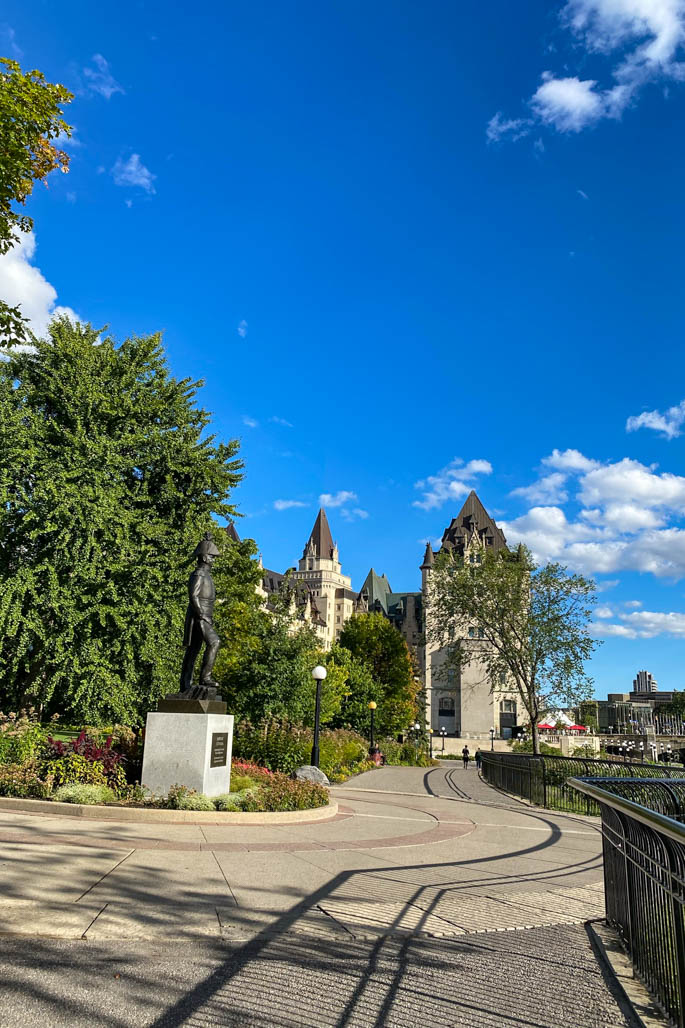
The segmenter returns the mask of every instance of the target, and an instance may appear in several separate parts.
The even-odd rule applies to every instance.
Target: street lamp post
[[[444,754],[445,746],[445,739],[447,734],[447,730],[444,726],[440,728],[440,733],[442,741],[442,748],[441,752],[443,752]]]
[[[311,756],[311,765],[319,768],[320,758],[319,744],[320,716],[321,686],[327,675],[326,668],[318,664],[312,671],[312,676],[316,683],[315,706],[314,731],[313,744]]]
[[[495,731],[494,727],[491,727],[489,731],[490,731],[491,747],[491,751],[494,751],[494,739]]]
[[[367,704],[370,711],[370,742],[369,755],[374,756],[378,749],[375,745],[374,730],[374,719],[377,706],[376,702],[372,700]]]
[[[420,724],[417,722],[415,722],[412,727],[412,728],[415,733],[415,739],[416,753],[417,765],[419,758],[419,740],[421,728]]]
[[[645,757],[645,751],[644,742],[641,742],[639,748],[640,748],[640,752],[641,762],[644,763]]]
[[[429,727],[427,729],[429,740],[429,754],[431,761],[433,758],[433,729]]]

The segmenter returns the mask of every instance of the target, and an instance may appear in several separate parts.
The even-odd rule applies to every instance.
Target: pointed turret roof
[[[430,540],[427,543],[423,561],[421,566],[421,570],[432,567],[434,564],[434,556]]]
[[[237,531],[233,522],[229,522],[225,530],[229,538],[234,542],[241,542],[240,537]]]
[[[455,548],[462,552],[466,543],[476,534],[483,545],[498,550],[506,547],[506,539],[504,534],[487,512],[474,490],[471,490],[458,516],[452,520],[442,537],[442,546],[448,549]]]
[[[365,580],[360,593],[367,593],[369,610],[373,607],[377,601],[386,613],[388,609],[388,597],[392,590],[385,574],[379,577],[372,567]]]
[[[325,511],[322,507],[318,514],[307,544],[303,552],[304,557],[307,553],[307,549],[311,543],[316,557],[320,558],[331,559],[334,547],[332,536]]]

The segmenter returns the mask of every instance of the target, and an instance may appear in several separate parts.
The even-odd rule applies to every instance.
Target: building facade
[[[329,649],[338,638],[347,620],[355,613],[378,612],[391,621],[406,641],[425,691],[428,725],[436,732],[445,729],[448,734],[486,740],[493,728],[497,737],[510,737],[517,726],[523,723],[523,709],[515,691],[504,681],[493,690],[477,651],[487,644],[479,638],[476,627],[464,624],[463,644],[474,649],[474,658],[460,670],[447,667],[447,649],[425,641],[426,618],[430,616],[430,583],[435,554],[428,543],[421,566],[421,590],[395,593],[384,573],[379,575],[372,566],[358,592],[353,589],[350,577],[343,573],[338,548],[333,538],[325,509],[320,509],[297,566],[284,573],[264,569],[259,592],[268,608],[275,596],[287,588],[293,632],[304,624],[313,628],[324,649]],[[466,561],[477,565],[488,550],[507,548],[504,534],[490,517],[475,492],[471,492],[461,510],[444,531],[440,549],[454,550]],[[238,539],[234,526],[228,529]]]
[[[472,651],[471,660],[460,669],[449,667],[447,648],[427,639],[423,653],[423,678],[426,694],[427,721],[434,733],[444,729],[449,734],[468,738],[487,739],[492,728],[497,737],[510,738],[519,724],[523,722],[524,710],[517,692],[504,680],[493,688],[478,652],[488,644],[481,638],[475,626],[464,623],[461,644]],[[486,552],[506,548],[506,540],[503,533],[490,517],[473,490],[460,511],[443,533],[440,550],[455,551],[465,562],[476,565],[481,563]],[[423,603],[426,621],[430,622],[430,600],[431,578],[435,555],[429,542],[421,566]]]
[[[359,594],[352,589],[350,577],[343,574],[337,545],[333,540],[325,510],[321,508],[296,569],[291,570],[291,579],[296,585],[304,586],[317,615],[317,623],[313,625],[325,649],[329,649],[339,636],[344,624],[355,611]]]
[[[638,693],[652,693],[658,691],[658,684],[651,673],[645,670],[637,671],[636,677],[633,681],[633,692]]]

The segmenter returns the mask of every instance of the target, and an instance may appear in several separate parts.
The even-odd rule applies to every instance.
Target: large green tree
[[[546,712],[562,703],[569,706],[591,696],[592,680],[586,675],[584,665],[599,642],[588,631],[596,590],[593,582],[556,564],[538,566],[525,546],[515,550],[485,551],[481,563],[466,562],[453,550],[442,550],[436,559],[429,588],[426,633],[429,640],[447,648],[445,671],[477,663],[491,689],[517,692],[530,720],[534,752],[539,752],[537,725]]]
[[[76,721],[139,723],[155,698],[177,687],[187,580],[195,544],[216,516],[233,516],[229,495],[241,478],[236,441],[219,445],[207,431],[209,414],[196,404],[198,383],[170,375],[159,335],[128,339],[119,346],[90,327],[61,318],[51,324],[48,340],[37,340],[29,352],[13,352],[0,365],[0,710],[32,703]]]
[[[355,614],[345,623],[339,638],[339,646],[350,654],[350,692],[341,715],[344,721],[361,731],[368,732],[368,701],[372,699],[377,702],[376,720],[379,734],[393,735],[406,730],[417,716],[419,689],[411,657],[405,640],[396,628],[383,614],[377,613]],[[360,674],[362,667],[367,675]]]
[[[223,530],[214,533],[214,538],[221,553],[212,570],[217,596],[214,612],[214,625],[221,640],[221,644],[214,670],[214,675],[218,681],[227,680],[235,670],[241,667],[259,652],[269,618],[257,589],[263,575],[263,570],[257,560],[257,547],[253,539],[248,538],[237,541]]]
[[[25,204],[36,182],[45,181],[54,170],[68,171],[69,156],[54,142],[71,135],[71,129],[62,116],[64,105],[70,102],[72,95],[63,85],[48,83],[38,70],[23,72],[16,61],[0,57],[0,254],[7,252],[17,241],[17,232],[29,231],[33,224],[32,219],[18,209]],[[18,342],[25,337],[25,322],[18,307],[9,307],[0,297],[0,339]]]

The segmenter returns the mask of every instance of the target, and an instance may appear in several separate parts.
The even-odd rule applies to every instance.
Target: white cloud
[[[357,494],[351,491],[341,490],[334,494],[328,493],[324,493],[319,496],[319,506],[328,507],[332,508],[341,507],[348,503],[357,499]]]
[[[44,335],[51,319],[56,315],[65,314],[76,320],[80,320],[75,312],[70,308],[57,304],[57,291],[32,262],[36,252],[36,238],[33,232],[17,234],[18,243],[5,254],[0,256],[0,296],[11,306],[21,305],[22,315],[30,320],[30,329],[38,336]]]
[[[599,462],[590,459],[586,457],[576,449],[567,449],[564,451],[554,449],[551,455],[543,459],[541,463],[546,466],[554,468],[560,471],[569,472],[585,472],[597,467]]]
[[[677,81],[685,79],[685,67],[679,55],[685,39],[685,0],[568,0],[561,11],[560,20],[580,47],[579,60],[583,64],[589,54],[606,56],[611,61],[604,86],[594,79],[581,79],[575,75],[556,76],[553,72],[544,72],[541,84],[531,99],[530,107],[536,120],[561,132],[577,132],[605,118],[619,118],[647,83]],[[496,125],[515,124],[526,119],[508,119],[498,111]]]
[[[24,53],[17,43],[15,30],[10,25],[4,25],[0,27],[0,39],[6,48],[11,50],[13,57],[19,60],[24,56]]]
[[[488,142],[496,142],[507,136],[510,140],[515,141],[528,134],[532,123],[530,119],[508,119],[504,118],[501,112],[497,112],[490,120],[486,129],[486,137]]]
[[[510,545],[523,542],[531,549],[538,560],[547,561],[556,561],[565,556],[569,548],[578,543],[590,542],[601,537],[601,530],[592,526],[568,521],[563,510],[556,506],[540,506],[531,508],[525,515],[511,521],[499,523]]]
[[[601,638],[609,636],[614,636],[628,638],[635,638],[635,632],[628,627],[623,625],[601,622],[603,623],[591,623],[589,627],[592,635]]]
[[[112,169],[113,180],[117,186],[130,186],[139,187],[150,194],[155,194],[153,183],[156,177],[147,167],[143,165],[138,154],[133,153],[126,162],[119,158]]]
[[[243,424],[250,428],[255,428],[259,426],[259,422],[255,419],[249,416],[243,416],[242,419]]]
[[[246,320],[242,319],[239,323],[237,327],[237,332],[240,337],[244,339],[248,333],[248,324]]]
[[[587,193],[581,189],[577,189],[576,191],[578,195],[582,198],[589,201],[589,197]]]
[[[677,638],[685,638],[685,613],[675,612],[662,612],[639,611],[628,614],[618,614],[618,623],[597,625],[593,634],[618,636],[628,638],[651,638],[661,635]]]
[[[562,503],[567,500],[568,495],[564,487],[567,476],[560,472],[553,472],[527,487],[520,487],[513,490],[510,495],[522,497],[532,503],[541,505]]]
[[[555,78],[547,71],[543,76],[543,81],[532,98],[531,103],[534,112],[542,123],[552,126],[561,132],[577,132],[601,117],[603,112],[602,98],[594,91],[597,83],[593,80],[581,80],[576,77]]]
[[[300,508],[308,506],[308,504],[304,502],[295,500],[287,500],[279,499],[273,502],[273,506],[276,511],[282,511],[294,508]]]
[[[601,593],[612,589],[619,585],[620,581],[619,579],[609,579],[597,583],[597,592]]]
[[[638,608],[642,606],[642,601],[636,600],[628,601],[623,605],[627,608]]]
[[[614,613],[612,608],[608,606],[600,606],[596,608],[595,614],[597,618],[604,619],[609,619],[613,617]]]
[[[124,89],[114,78],[110,70],[107,60],[100,54],[94,54],[92,58],[93,67],[83,67],[83,75],[86,81],[88,91],[102,96],[108,100],[116,93],[125,93]]]
[[[427,511],[441,507],[449,500],[459,500],[469,493],[474,486],[477,476],[492,473],[492,466],[487,460],[477,459],[472,460],[465,464],[461,458],[455,458],[445,467],[435,475],[415,483],[415,488],[423,490],[423,499],[414,501],[413,505]]]
[[[664,508],[685,512],[685,477],[667,473],[658,474],[651,468],[629,458],[624,458],[618,462],[594,468],[582,477],[579,498],[586,506],[606,506],[612,504],[631,504],[649,508]]]
[[[681,427],[685,419],[685,400],[679,404],[670,408],[663,414],[656,410],[645,412],[628,418],[626,424],[626,431],[631,432],[636,431],[641,428],[648,428],[657,431],[665,438],[669,440],[678,437],[681,433]]]
[[[272,416],[269,418],[269,422],[285,427],[292,428],[293,424],[288,421],[287,420],[277,416]]]
[[[62,150],[75,149],[80,149],[83,145],[83,144],[77,133],[76,126],[71,126],[71,135],[62,134],[57,137],[54,142],[57,147]]]
[[[353,509],[343,508],[340,513],[343,518],[348,521],[357,519],[364,520],[369,517],[368,511],[360,508],[351,508]]]

